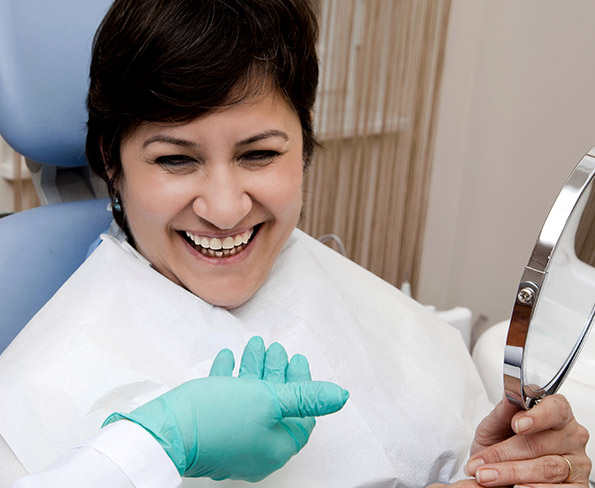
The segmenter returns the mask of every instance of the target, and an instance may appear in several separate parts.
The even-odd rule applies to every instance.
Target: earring
[[[118,196],[115,196],[113,202],[113,209],[117,212],[122,212],[122,208],[120,200]]]

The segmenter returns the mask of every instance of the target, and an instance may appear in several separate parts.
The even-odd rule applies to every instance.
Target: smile
[[[222,237],[210,237],[197,235],[185,230],[184,234],[186,241],[193,245],[196,250],[205,256],[212,257],[222,258],[235,255],[243,251],[247,246],[255,232],[255,227],[242,233],[234,235]]]

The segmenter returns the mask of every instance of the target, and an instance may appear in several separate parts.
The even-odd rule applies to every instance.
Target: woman
[[[302,205],[302,177],[316,145],[312,127],[312,112],[317,88],[316,25],[313,9],[307,0],[116,0],[96,36],[91,69],[87,150],[90,165],[108,183],[117,227],[2,356],[0,385],[7,394],[0,401],[0,412],[39,402],[51,413],[51,426],[27,414],[28,424],[0,423],[0,432],[26,468],[34,471],[95,431],[112,411],[127,412],[158,439],[164,436],[145,415],[155,397],[193,378],[206,375],[209,360],[221,346],[236,349],[255,333],[306,354],[318,377],[346,386],[352,397],[342,413],[321,422],[308,447],[283,468],[261,482],[262,486],[417,486],[451,479],[465,460],[476,423],[489,409],[483,389],[458,334],[387,284],[295,229]],[[554,396],[532,411],[517,413],[503,402],[478,428],[467,472],[486,486],[563,482],[585,486],[590,464],[584,453],[586,438],[563,399]],[[180,474],[187,474],[185,463],[167,452]],[[184,479],[184,486],[212,484],[209,479]],[[197,433],[181,428],[182,436],[197,437]],[[31,348],[37,340],[52,347]],[[159,444],[168,452],[168,438]]]

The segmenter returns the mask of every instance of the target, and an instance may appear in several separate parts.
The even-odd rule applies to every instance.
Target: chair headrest
[[[88,87],[88,72],[93,36],[101,20],[109,7],[111,0],[0,0],[0,133],[16,151],[37,162],[59,166],[86,166],[84,148],[87,115],[85,105]]]

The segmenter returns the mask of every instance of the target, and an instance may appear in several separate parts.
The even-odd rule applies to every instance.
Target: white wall
[[[595,14],[595,2],[588,0],[565,2],[553,0],[453,0],[447,43],[427,222],[418,299],[445,309],[461,304],[471,308],[475,316],[486,315],[491,323],[509,318],[518,282],[545,217],[565,179],[586,151],[595,145],[595,30],[591,27]]]

